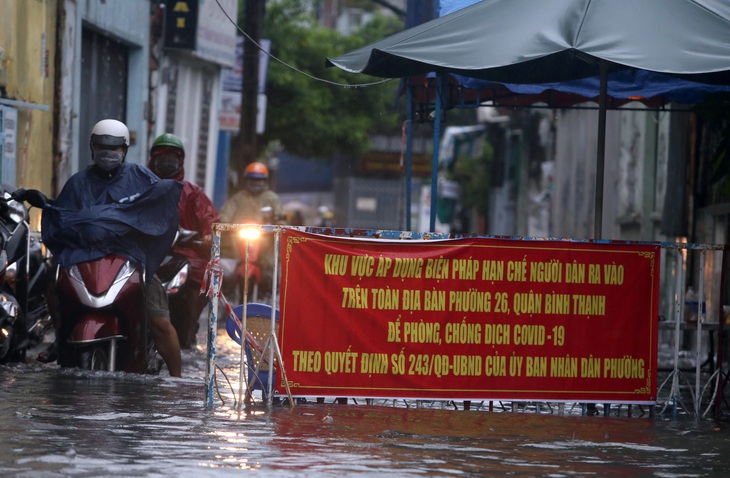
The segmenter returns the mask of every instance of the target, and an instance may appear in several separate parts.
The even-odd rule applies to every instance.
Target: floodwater
[[[515,412],[473,404],[472,410],[454,410],[451,404],[429,401],[416,408],[415,403],[381,402],[371,405],[351,400],[346,404],[307,402],[291,407],[276,404],[272,410],[257,407],[237,409],[232,401],[238,384],[238,346],[219,332],[219,389],[213,410],[206,408],[204,386],[205,348],[184,352],[184,378],[170,378],[165,371],[157,377],[105,372],[83,372],[30,362],[0,367],[0,475],[31,477],[74,476],[310,476],[393,476],[397,477],[454,476],[513,476],[730,477],[730,422],[688,417],[627,417],[603,416],[583,416],[569,405],[562,416],[554,407],[524,407]]]

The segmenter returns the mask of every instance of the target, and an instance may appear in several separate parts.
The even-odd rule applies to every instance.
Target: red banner
[[[491,399],[549,401],[593,401],[619,403],[654,403],[656,396],[657,340],[660,245],[472,238],[452,240],[368,240],[309,234],[287,229],[282,234],[281,336],[282,357],[293,396],[441,399]]]

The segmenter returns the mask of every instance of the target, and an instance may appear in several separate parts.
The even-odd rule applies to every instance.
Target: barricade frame
[[[212,227],[211,259],[209,270],[214,270],[219,267],[221,256],[221,233],[257,228],[262,232],[274,235],[274,265],[273,278],[279,278],[279,251],[282,231],[288,229],[315,234],[344,237],[396,240],[436,240],[470,238],[478,238],[523,241],[564,241],[599,244],[639,244],[660,246],[665,255],[675,254],[675,290],[673,296],[673,321],[664,322],[674,327],[673,367],[657,391],[657,404],[665,385],[671,382],[666,401],[658,413],[663,414],[671,405],[672,416],[676,417],[681,409],[698,417],[707,415],[711,409],[718,410],[724,398],[724,388],[730,377],[723,369],[723,332],[724,318],[722,301],[726,282],[725,278],[729,260],[727,252],[730,245],[720,244],[563,238],[550,237],[505,236],[367,229],[245,224],[215,223]],[[699,287],[696,328],[694,386],[686,380],[692,399],[692,406],[688,407],[683,401],[680,394],[681,380],[684,373],[679,364],[679,338],[684,325],[685,296],[684,291],[686,287],[688,255],[692,251],[700,254],[698,283]],[[206,395],[205,404],[208,408],[213,408],[217,325],[222,274],[212,273],[207,278],[206,284],[209,303],[207,358],[205,384]],[[707,254],[720,254],[720,276],[719,303],[717,307],[717,321],[708,320],[703,298],[705,293],[705,265]],[[701,382],[701,346],[702,332],[716,325],[717,340],[716,368],[703,386]],[[271,320],[271,333],[263,348],[269,355],[268,359],[271,367],[276,359],[284,381],[290,405],[294,406],[275,330],[275,320]],[[245,352],[242,342],[240,364],[238,409],[242,406],[243,396],[242,384],[251,382],[245,376]],[[278,309],[278,280],[273,280],[271,299],[272,312]],[[710,403],[704,411],[700,408],[709,387],[714,384]],[[273,393],[272,377],[270,373],[268,383],[267,406],[272,407]],[[246,307],[243,307],[242,330],[246,330]],[[244,284],[243,304],[248,300],[248,285]],[[604,416],[609,414],[610,404],[604,404]],[[248,243],[247,239],[245,264],[248,268]],[[563,409],[565,404],[560,404],[559,409]],[[654,415],[653,405],[650,415]]]

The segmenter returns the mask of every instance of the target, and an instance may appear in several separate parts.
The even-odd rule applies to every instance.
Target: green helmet
[[[169,133],[164,133],[156,138],[153,143],[150,152],[154,151],[157,147],[172,147],[178,149],[182,152],[182,156],[184,157],[185,153],[184,147],[182,141],[176,135]]]

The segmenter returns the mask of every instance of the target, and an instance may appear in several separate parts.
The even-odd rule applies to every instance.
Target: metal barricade
[[[724,305],[727,245],[713,244],[661,243],[661,259],[659,348],[660,366],[667,374],[656,392],[660,415],[670,409],[674,417],[682,410],[696,416],[705,415],[724,400],[724,386],[728,380],[728,374],[723,370],[725,310],[730,313],[730,307]],[[219,303],[223,302],[227,316],[232,314],[232,308],[221,292],[221,233],[255,230],[274,236],[274,278],[278,277],[279,251],[282,229],[293,229],[314,234],[394,240],[422,240],[463,238],[467,237],[509,239],[524,241],[546,241],[554,238],[542,238],[466,235],[404,231],[242,224],[220,224],[214,224],[210,263],[205,285],[210,302],[208,329],[208,349],[206,373],[206,406],[212,409],[215,368],[217,323],[220,315]],[[263,347],[271,364],[278,360],[280,369],[285,378],[285,371],[276,336],[275,321],[271,320],[271,332]],[[243,395],[243,384],[247,382],[243,344],[241,348],[238,405],[240,409]],[[272,311],[278,307],[278,280],[273,280],[270,302]],[[269,374],[268,394],[265,394],[267,405],[271,407],[273,397],[271,379]],[[246,307],[242,307],[241,330],[246,331]],[[243,284],[243,304],[248,302],[248,284]],[[247,247],[244,268],[248,266],[249,238],[243,237]],[[576,240],[580,242],[611,243],[604,240]],[[690,403],[681,396],[683,392],[690,395]],[[286,388],[292,405],[291,392]],[[606,416],[611,407],[607,403]],[[564,403],[557,408],[563,411]],[[694,375],[693,381],[688,377]]]

